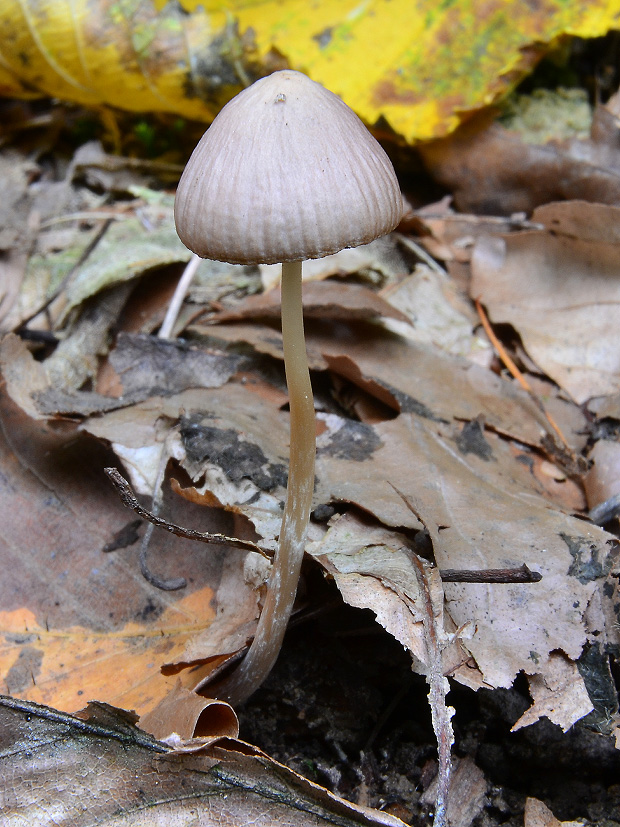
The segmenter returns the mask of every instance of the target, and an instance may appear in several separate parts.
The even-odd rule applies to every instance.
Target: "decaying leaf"
[[[579,202],[549,204],[536,210],[532,218],[546,228],[478,240],[472,261],[472,293],[486,304],[494,322],[510,322],[520,334],[527,350],[536,363],[580,404],[593,396],[611,395],[620,389],[620,341],[617,322],[620,282],[618,278],[619,211],[617,207]]]
[[[94,703],[74,717],[50,708],[2,697],[0,701],[0,729],[2,736],[0,767],[3,779],[12,779],[13,783],[4,784],[0,810],[4,824],[10,827],[26,824],[76,826],[92,824],[138,827],[147,823],[156,827],[173,824],[182,827],[225,827],[248,823],[262,827],[285,824],[295,827],[311,827],[337,823],[343,827],[402,826],[403,822],[393,816],[348,803],[288,769],[245,743],[226,738],[209,749],[208,742],[194,743],[191,751],[174,750],[135,727],[136,717],[104,704]]]
[[[421,146],[420,151],[427,169],[436,180],[453,193],[454,202],[459,210],[466,212],[508,216],[512,214],[527,213],[548,202],[577,199],[616,205],[620,192],[618,177],[620,157],[617,146],[617,124],[613,125],[612,139],[596,136],[591,139],[533,144],[526,141],[522,135],[494,121],[495,113],[484,113],[464,124],[450,136]]]
[[[225,596],[219,620],[256,615],[256,597],[245,585],[237,551],[232,556],[219,546],[193,553],[187,541],[161,536],[152,537],[150,552],[152,565],[165,574],[184,575],[193,584],[174,599],[149,585],[141,576],[137,560],[136,528],[127,531],[131,518],[101,473],[112,457],[69,425],[57,430],[29,419],[3,396],[1,412],[2,426],[0,496],[1,513],[12,517],[4,520],[0,551],[5,568],[1,586],[0,641],[0,667],[4,691],[73,712],[88,698],[99,697],[143,713],[154,707],[175,683],[161,676],[160,664],[181,655],[187,642],[217,615],[217,583]],[[178,498],[166,506],[179,523],[191,524],[193,519],[177,509],[184,502]],[[211,528],[230,530],[212,513]],[[117,549],[105,555],[105,545]]]
[[[589,713],[593,707],[583,680],[575,664],[570,662],[560,652],[551,656],[549,666],[544,675],[533,676],[529,681],[529,687],[533,700],[533,704],[512,727],[513,731],[532,723],[542,716],[561,726],[565,732],[575,721]]]

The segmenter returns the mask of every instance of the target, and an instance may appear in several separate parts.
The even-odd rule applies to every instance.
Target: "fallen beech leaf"
[[[2,736],[0,767],[4,783],[0,813],[7,827],[17,827],[22,824],[84,826],[94,824],[113,827],[121,821],[127,827],[171,827],[234,827],[238,825],[310,827],[337,823],[345,827],[403,827],[403,822],[393,816],[346,802],[302,777],[245,743],[228,739],[209,749],[206,743],[195,744],[191,752],[175,751],[135,727],[135,716],[103,704],[93,703],[75,717],[49,708],[9,698],[0,698],[0,729]]]
[[[472,260],[472,293],[486,305],[494,322],[510,322],[520,334],[526,349],[535,362],[580,404],[591,397],[615,394],[620,388],[620,334],[617,323],[617,307],[620,300],[618,253],[620,241],[620,208],[580,202],[550,204],[535,211],[533,219],[545,226],[544,230],[523,232],[497,238],[487,237],[478,240]]]

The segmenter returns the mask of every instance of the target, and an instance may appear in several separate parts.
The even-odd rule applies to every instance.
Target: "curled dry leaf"
[[[617,323],[617,312],[620,296],[618,253],[620,242],[620,208],[581,202],[549,204],[535,211],[532,219],[544,225],[546,229],[478,239],[472,260],[472,295],[479,298],[487,306],[493,322],[510,322],[521,336],[526,350],[538,365],[580,404],[592,397],[616,394],[620,388],[620,334]]]
[[[207,742],[192,745],[191,751],[173,750],[136,727],[136,717],[104,704],[93,703],[75,717],[47,707],[0,697],[0,729],[4,737],[0,769],[3,778],[13,782],[4,785],[0,813],[6,827],[28,824],[86,826],[94,823],[107,827],[121,822],[128,827],[140,827],[147,822],[155,827],[229,827],[249,823],[261,827],[285,824],[295,827],[318,827],[336,823],[346,827],[403,827],[403,822],[393,816],[346,802],[243,743],[229,738],[210,748]]]
[[[159,740],[169,739],[174,735],[176,740],[187,741],[198,738],[203,739],[203,743],[218,740],[224,737],[237,738],[239,734],[239,722],[235,713],[230,705],[222,701],[203,697],[183,687],[178,680],[173,689],[156,707],[140,719],[140,727]]]

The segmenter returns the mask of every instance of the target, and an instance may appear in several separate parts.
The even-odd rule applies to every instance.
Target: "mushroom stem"
[[[247,699],[269,674],[278,656],[294,602],[303,558],[314,485],[315,439],[315,413],[304,338],[302,303],[302,262],[283,262],[281,302],[283,348],[290,407],[290,451],[287,496],[281,527],[278,549],[275,556],[266,596],[254,639],[244,659],[232,674],[214,687],[216,696],[227,700],[234,705]]]

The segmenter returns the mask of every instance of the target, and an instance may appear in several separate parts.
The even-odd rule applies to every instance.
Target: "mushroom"
[[[302,305],[302,260],[330,255],[346,247],[360,246],[393,230],[402,217],[402,198],[395,172],[385,152],[356,115],[340,98],[300,72],[284,70],[263,78],[241,92],[221,110],[197,146],[180,178],[175,205],[176,230],[184,244],[200,257],[241,264],[282,263],[281,308],[284,361],[290,406],[290,450],[288,488],[278,545],[255,637],[242,663],[214,688],[215,694],[234,703],[244,701],[266,678],[277,658],[295,599],[308,527],[314,483],[315,441],[315,414],[304,340]]]

